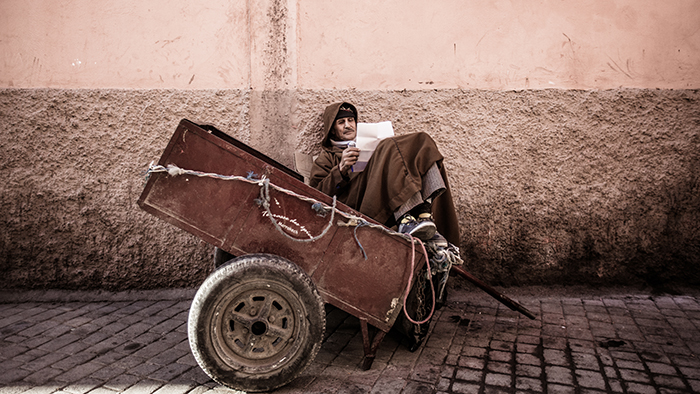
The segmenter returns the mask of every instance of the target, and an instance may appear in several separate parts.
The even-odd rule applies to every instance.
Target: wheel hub
[[[300,329],[296,311],[300,301],[288,288],[268,283],[262,284],[250,283],[229,294],[220,301],[213,329],[215,346],[223,358],[230,360],[232,365],[264,369],[281,361],[296,350],[294,338]]]

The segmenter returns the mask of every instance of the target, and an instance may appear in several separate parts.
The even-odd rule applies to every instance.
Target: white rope
[[[293,237],[283,230],[274,217],[270,209],[269,185],[270,185],[269,179],[263,179],[263,186],[260,190],[260,193],[262,205],[275,228],[286,237],[294,241],[303,242],[312,242],[324,237],[332,226],[336,210],[336,198],[334,195],[331,217],[327,225],[319,235],[306,239],[301,239]]]
[[[225,180],[241,181],[260,186],[260,205],[264,208],[275,228],[286,237],[294,241],[303,242],[313,242],[325,236],[332,226],[334,218],[336,213],[348,220],[347,222],[338,221],[337,226],[354,227],[356,231],[358,227],[367,227],[377,229],[394,236],[398,236],[409,241],[412,245],[412,252],[410,276],[403,297],[403,311],[407,319],[414,324],[423,324],[430,320],[435,310],[435,290],[432,283],[430,261],[424,245],[420,240],[409,235],[393,231],[383,226],[371,223],[360,217],[348,214],[336,208],[337,198],[333,196],[333,203],[332,207],[317,200],[296,193],[273,184],[264,176],[260,179],[252,179],[253,173],[249,173],[248,177],[223,175],[183,169],[172,164],[165,166],[150,164],[147,175],[158,172],[166,172],[171,176],[189,175],[201,177],[207,177]],[[310,203],[324,205],[326,210],[331,208],[331,217],[328,224],[319,235],[306,239],[301,239],[293,237],[283,230],[274,218],[270,208],[270,200],[269,191],[270,187],[278,191],[295,197]],[[426,259],[427,269],[427,278],[430,283],[432,292],[432,302],[431,311],[427,318],[421,321],[415,321],[408,313],[406,303],[412,286],[413,272],[415,268],[415,251],[416,243],[421,246]],[[360,243],[355,232],[355,239],[362,251],[363,256],[367,259],[364,249]],[[454,257],[450,257],[448,252],[449,265],[452,265]]]
[[[416,240],[421,247],[425,257],[427,266],[427,279],[430,284],[432,295],[432,301],[431,310],[428,316],[424,320],[418,321],[414,320],[409,314],[407,308],[407,304],[410,291],[413,285],[413,273],[415,269],[415,243],[412,243],[412,247],[411,268],[409,278],[403,299],[403,311],[406,318],[412,323],[418,325],[424,324],[430,320],[435,310],[435,305],[436,305],[434,285],[432,281],[432,275],[431,268],[429,264],[429,258],[425,246],[421,240],[416,238]],[[413,241],[413,237],[409,235]]]
[[[249,173],[247,177],[231,175],[224,175],[184,169],[172,164],[168,164],[167,167],[160,165],[155,165],[152,161],[147,172],[147,178],[151,173],[166,172],[171,176],[187,175],[212,178],[230,181],[239,181],[257,185],[261,188],[260,195],[260,204],[267,212],[275,228],[288,238],[295,241],[302,242],[311,242],[317,240],[327,234],[331,227],[336,214],[346,219],[347,222],[338,221],[337,225],[343,227],[367,227],[380,230],[390,235],[397,236],[410,242],[414,242],[408,235],[396,232],[381,225],[371,223],[361,217],[349,214],[336,208],[336,199],[334,196],[333,205],[329,206],[321,201],[302,195],[276,185],[272,183],[264,176],[259,180],[252,177],[256,174]],[[320,204],[325,211],[331,210],[331,217],[328,224],[320,235],[306,239],[294,238],[281,228],[271,213],[269,202],[269,187],[312,204]],[[359,246],[364,250],[357,240]]]

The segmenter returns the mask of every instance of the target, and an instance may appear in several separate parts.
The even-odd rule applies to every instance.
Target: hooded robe
[[[445,184],[445,190],[435,198],[432,204],[433,218],[439,232],[452,244],[459,245],[459,233],[458,222],[443,162],[443,158],[431,136],[422,132],[386,138],[380,142],[364,170],[360,172],[350,172],[347,176],[343,176],[339,169],[343,148],[333,146],[330,141],[333,124],[341,106],[351,106],[357,118],[358,111],[351,103],[339,102],[327,107],[323,115],[324,135],[322,143],[322,152],[314,162],[310,176],[310,185],[330,196],[336,196],[337,200],[389,227],[395,226],[396,222],[393,213],[417,193],[421,191],[423,184],[422,178],[435,163]]]

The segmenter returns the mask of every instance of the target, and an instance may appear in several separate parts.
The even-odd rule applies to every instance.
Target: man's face
[[[335,136],[335,139],[339,141],[347,141],[354,140],[356,136],[356,123],[354,117],[346,117],[335,120],[333,127],[333,131]]]

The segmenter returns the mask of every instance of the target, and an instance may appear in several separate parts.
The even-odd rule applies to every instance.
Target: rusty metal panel
[[[331,217],[330,213],[320,217],[312,208],[312,204],[270,188],[270,212],[281,229],[275,228],[267,212],[256,205],[248,208],[248,214],[236,231],[236,235],[232,239],[231,249],[249,253],[253,251],[257,253],[270,253],[284,257],[300,266],[308,275],[312,275],[323,256],[337,229],[337,225],[332,225],[325,236],[315,241],[309,242],[294,241],[281,233],[280,229],[286,232],[288,236],[302,240],[313,238],[321,234],[328,225]]]
[[[385,331],[389,330],[401,310],[404,292],[409,279],[412,254],[410,244],[403,239],[390,235],[379,229],[368,227],[360,227],[354,234],[354,227],[344,227],[338,229],[331,243],[327,249],[322,263],[314,274],[312,278],[320,289],[329,290],[329,296],[335,298],[343,304],[337,306],[358,317],[364,317],[373,325]],[[417,253],[415,259],[417,268],[423,262],[422,255]],[[366,253],[367,259],[364,258],[360,244]]]
[[[172,177],[164,173],[153,173],[139,200],[139,205],[145,210],[202,238],[208,242],[224,249],[230,231],[235,233],[251,210],[259,192],[259,187],[241,182],[229,182],[211,178],[194,176]],[[262,160],[263,155],[248,148],[243,150],[213,135],[191,122],[183,120],[172,137],[158,164],[165,166],[172,163],[180,168],[224,175],[268,177],[272,182],[297,191],[301,191],[291,183],[305,185],[289,175],[290,171],[268,158],[268,161]]]
[[[172,177],[165,173],[153,173],[150,178],[139,201],[139,205],[145,210],[219,247],[223,244],[229,231],[244,208],[240,202],[248,200],[250,195],[258,191],[253,185],[224,182],[215,179],[192,176]],[[237,155],[218,146],[216,139],[206,133],[198,132],[189,123],[181,122],[159,162],[162,165],[174,164],[178,167],[227,175],[233,175],[247,170],[241,165],[245,162]]]
[[[411,268],[411,246],[409,241],[376,228],[362,227],[355,232],[353,227],[338,226],[338,222],[347,222],[347,218],[337,214],[325,236],[313,242],[298,242],[287,237],[274,226],[267,211],[259,205],[261,185],[249,182],[188,175],[171,176],[166,173],[153,173],[137,203],[146,211],[235,255],[250,253],[271,253],[292,261],[309,274],[326,301],[385,331],[390,329],[399,313]],[[290,238],[308,238],[319,235],[329,225],[330,213],[322,216],[299,196],[332,205],[332,198],[303,183],[294,172],[247,146],[216,130],[210,132],[191,122],[183,119],[159,161],[162,166],[172,164],[184,169],[221,175],[260,178],[264,176],[285,192],[269,187],[270,212],[281,228]],[[339,202],[336,208],[345,214],[359,217],[371,224],[378,224]],[[426,262],[418,253],[414,269],[418,270]],[[367,252],[366,260],[359,245]]]

